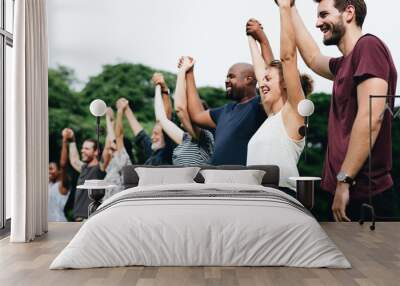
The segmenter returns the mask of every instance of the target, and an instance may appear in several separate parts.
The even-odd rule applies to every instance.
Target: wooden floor
[[[324,269],[305,269],[282,267],[131,267],[76,270],[48,270],[49,265],[58,253],[63,249],[80,227],[80,223],[51,223],[49,227],[49,233],[41,238],[27,244],[10,244],[8,237],[0,241],[0,286],[35,285],[66,285],[70,286],[93,285],[131,285],[142,286],[165,285],[169,286],[190,285],[225,285],[229,286],[240,285],[252,286],[271,285],[348,285],[380,285],[385,286],[400,285],[400,223],[377,223],[377,229],[373,232],[369,230],[368,225],[360,226],[356,223],[337,224],[333,223],[322,223],[323,227],[351,262],[354,269],[346,270]]]

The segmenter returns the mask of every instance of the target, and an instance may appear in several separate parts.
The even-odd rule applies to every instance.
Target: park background
[[[133,0],[48,0],[49,30],[49,120],[50,160],[59,160],[61,145],[61,130],[69,126],[75,131],[79,149],[84,138],[95,137],[95,121],[89,111],[89,104],[93,99],[100,98],[113,108],[118,97],[127,97],[135,113],[147,132],[151,131],[154,121],[153,99],[154,89],[150,81],[153,72],[162,71],[172,92],[175,86],[177,58],[182,55],[193,55],[196,60],[195,73],[200,95],[212,107],[218,107],[226,102],[223,84],[229,66],[236,62],[251,62],[245,32],[245,22],[252,17],[261,21],[270,40],[275,56],[279,56],[279,12],[272,0],[233,1],[227,0],[212,1],[156,0],[141,1]],[[315,81],[315,92],[310,97],[317,109],[310,119],[310,127],[307,162],[302,157],[299,163],[300,175],[320,176],[327,143],[327,121],[332,83],[312,73],[299,56],[299,70],[312,75]],[[378,35],[390,47],[396,66],[400,66],[400,44],[394,25],[400,5],[397,1],[387,0],[380,1],[366,0],[368,12],[363,31]],[[317,7],[313,0],[297,0],[296,5],[307,27],[324,54],[339,56],[338,48],[322,46],[320,31],[315,28]],[[396,190],[400,190],[400,118],[393,120],[393,175]],[[316,206],[313,211],[320,220],[326,220],[329,207],[325,199],[318,196]],[[125,121],[124,135],[132,141],[134,137]],[[134,149],[136,160],[140,161],[140,150]],[[69,172],[74,180],[77,174],[70,167]],[[104,143],[105,136],[104,132],[102,138]],[[398,84],[397,95],[400,89]]]

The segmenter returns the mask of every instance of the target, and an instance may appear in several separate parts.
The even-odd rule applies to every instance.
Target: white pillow
[[[134,169],[137,173],[139,178],[138,186],[158,185],[173,184],[195,183],[194,179],[200,169],[199,167],[194,167],[172,168],[150,168],[138,167]]]
[[[231,183],[240,184],[257,185],[261,185],[264,176],[266,172],[261,170],[219,170],[212,169],[208,170],[204,170],[200,171],[201,175],[205,178],[205,183]]]

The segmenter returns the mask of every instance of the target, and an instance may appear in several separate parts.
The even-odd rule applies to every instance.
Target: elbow
[[[282,53],[281,56],[281,62],[284,63],[290,63],[295,61],[296,59],[296,50],[288,52],[286,52]]]
[[[188,111],[186,109],[183,105],[180,104],[177,104],[175,107],[175,109],[178,114],[182,114]]]
[[[190,120],[194,123],[198,125],[202,125],[201,122],[201,118],[200,114],[196,114],[198,113],[191,115],[190,113]]]
[[[383,121],[383,117],[382,119],[379,115],[379,117],[373,117],[371,121],[371,132],[374,134],[378,134],[381,128]]]
[[[304,57],[304,61],[308,68],[309,68],[314,71],[317,69],[317,61],[318,57],[320,54],[319,50],[314,52],[309,56],[308,57]]]

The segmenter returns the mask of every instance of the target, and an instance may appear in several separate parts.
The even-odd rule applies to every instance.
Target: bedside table
[[[102,200],[105,194],[105,190],[108,189],[117,187],[116,185],[112,185],[108,184],[103,180],[86,180],[84,184],[82,185],[77,186],[77,189],[84,189],[88,190],[88,195],[89,197],[93,202],[90,203],[88,207],[88,217],[90,217],[102,203]]]
[[[296,197],[306,208],[310,210],[313,208],[314,204],[314,193],[315,183],[316,181],[320,181],[322,179],[319,177],[290,177],[289,180],[296,181]]]

